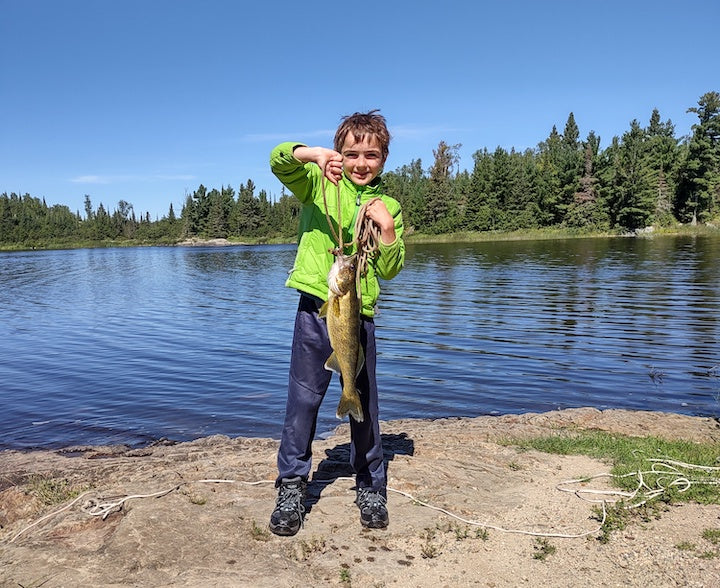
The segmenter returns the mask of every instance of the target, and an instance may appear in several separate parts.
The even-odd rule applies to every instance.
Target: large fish
[[[326,318],[330,343],[333,350],[324,367],[339,374],[342,381],[342,393],[337,409],[337,417],[342,419],[349,414],[356,422],[362,422],[364,418],[359,392],[356,386],[356,379],[364,364],[365,359],[359,337],[360,329],[360,300],[357,292],[356,273],[356,256],[338,255],[327,276],[329,289],[328,300],[320,310],[320,316]]]

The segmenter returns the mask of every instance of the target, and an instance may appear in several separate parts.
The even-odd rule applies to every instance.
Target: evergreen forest
[[[484,148],[474,151],[472,170],[459,170],[458,146],[441,141],[433,152],[434,162],[426,169],[419,158],[383,175],[387,193],[402,203],[406,234],[436,234],[557,228],[579,233],[630,232],[649,226],[707,223],[720,220],[720,93],[712,91],[701,96],[696,105],[687,109],[698,116],[688,136],[676,138],[673,122],[663,119],[656,108],[645,125],[634,119],[627,130],[601,150],[599,137],[592,131],[582,139],[572,111],[560,132],[556,126],[535,148],[522,151]],[[149,213],[136,214],[134,205],[122,199],[112,211],[100,203],[96,208],[86,194],[83,214],[64,205],[47,206],[43,199],[28,194],[0,193],[0,248],[20,248],[106,244],[169,244],[190,238],[227,238],[240,241],[292,240],[296,235],[299,203],[291,194],[283,193],[272,199],[250,179],[235,191],[232,187],[208,188],[203,185],[187,196],[179,214],[170,206],[166,217],[151,220]]]

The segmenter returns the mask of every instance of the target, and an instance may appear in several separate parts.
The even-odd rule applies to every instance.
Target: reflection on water
[[[489,243],[469,245],[419,246],[409,247],[408,266],[385,290],[381,349],[394,360],[379,363],[392,398],[383,405],[399,412],[408,394],[413,397],[408,416],[436,415],[440,404],[451,414],[535,411],[582,405],[662,410],[709,415],[718,414],[718,314],[720,307],[720,272],[715,260],[720,240],[704,238],[667,238],[659,239],[600,239]]]
[[[720,354],[717,348],[720,301],[720,239],[707,237],[667,237],[648,239],[593,239],[408,246],[407,266],[397,278],[385,283],[377,317],[382,418],[471,416],[583,406],[648,409],[714,416],[720,414]],[[0,253],[0,388],[4,410],[0,422],[0,448],[97,443],[142,443],[161,437],[184,440],[214,433],[278,437],[283,416],[291,333],[298,294],[283,286],[296,252],[292,246],[213,248],[152,248]],[[319,433],[335,427],[334,400],[328,399],[320,413]],[[336,399],[338,384],[334,379],[329,395]]]

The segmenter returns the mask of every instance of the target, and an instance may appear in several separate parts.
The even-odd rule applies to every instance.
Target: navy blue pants
[[[301,295],[295,322],[290,367],[285,421],[278,456],[278,484],[282,478],[302,477],[307,480],[312,466],[312,442],[315,435],[318,412],[332,377],[332,373],[323,367],[332,350],[328,337],[326,321],[318,316],[318,300],[306,295]],[[372,319],[362,318],[360,339],[365,355],[365,364],[357,380],[365,420],[360,424],[350,417],[351,440],[350,461],[356,476],[356,486],[360,488],[368,487],[375,491],[385,491],[386,479],[378,417],[378,396],[376,380],[376,360],[375,327]]]

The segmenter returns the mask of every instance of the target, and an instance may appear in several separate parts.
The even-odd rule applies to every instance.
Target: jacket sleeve
[[[386,245],[380,239],[379,244],[379,255],[376,260],[375,267],[378,276],[383,279],[391,279],[397,275],[404,266],[405,254],[405,245],[402,237],[404,229],[401,208],[398,202],[393,199],[384,200],[388,208],[394,219],[396,238],[394,242]]]
[[[270,157],[270,166],[273,173],[303,204],[312,200],[313,195],[314,175],[312,167],[318,167],[311,163],[305,164],[294,157],[293,152],[294,148],[300,146],[307,146],[303,143],[297,142],[284,142],[275,147],[272,151]]]

